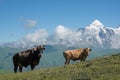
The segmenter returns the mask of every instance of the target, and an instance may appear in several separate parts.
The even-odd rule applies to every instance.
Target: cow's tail
[[[13,59],[14,69],[14,71],[16,74],[18,66],[19,54],[18,53],[14,55],[12,59]]]
[[[66,58],[66,54],[64,50],[63,54],[64,58]]]
[[[16,65],[17,65],[18,59],[19,58],[19,54],[18,53],[14,55],[12,59],[13,59],[13,64]]]

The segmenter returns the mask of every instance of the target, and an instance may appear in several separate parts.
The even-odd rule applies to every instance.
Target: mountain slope
[[[12,80],[119,80],[120,78],[120,54],[115,54],[117,55],[114,55],[107,57],[96,59],[88,61],[82,62],[71,64],[67,66],[58,67],[54,68],[44,69],[36,70],[28,72],[18,73],[19,74],[11,73],[6,73],[1,75],[3,76],[0,76],[0,80],[9,80],[7,79]]]

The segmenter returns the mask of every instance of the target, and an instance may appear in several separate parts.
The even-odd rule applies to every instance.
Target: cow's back
[[[72,59],[73,58],[74,59],[75,58],[79,58],[81,54],[83,51],[82,47],[81,49],[69,50],[64,51],[64,54],[67,55]]]
[[[32,50],[25,50],[27,51],[23,51],[19,53],[19,57],[24,57],[25,58],[30,56],[33,52]]]

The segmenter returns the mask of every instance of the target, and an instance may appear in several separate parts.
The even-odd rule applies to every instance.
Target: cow
[[[70,63],[70,60],[77,61],[75,60],[85,61],[85,60],[88,55],[91,50],[92,52],[92,49],[88,48],[78,48],[80,49],[71,50],[67,50],[63,52],[63,55],[65,59],[65,65]]]
[[[19,68],[19,72],[22,72],[22,67],[27,67],[29,64],[31,66],[31,70],[34,70],[35,66],[38,65],[43,52],[44,49],[45,51],[45,46],[43,45],[39,45],[41,46],[35,46],[34,48],[24,51],[16,53],[13,57],[14,71],[16,73],[17,73],[17,69]]]

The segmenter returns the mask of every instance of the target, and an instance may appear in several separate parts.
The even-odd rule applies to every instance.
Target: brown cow
[[[92,52],[92,49],[88,48],[81,48],[79,49],[71,50],[67,50],[63,52],[63,55],[66,61],[65,60],[65,64],[69,64],[70,60],[77,61],[75,60],[79,60],[84,61],[88,55],[91,50]]]
[[[43,52],[44,49],[45,51],[45,46],[40,46],[42,45],[38,46],[37,46],[32,49],[31,49],[17,53],[13,56],[14,72],[16,73],[17,71],[18,66],[19,68],[19,72],[22,72],[22,68],[23,66],[26,67],[29,65],[31,66],[31,70],[32,70],[36,67],[35,66],[39,64],[39,61],[41,57],[41,55]]]

